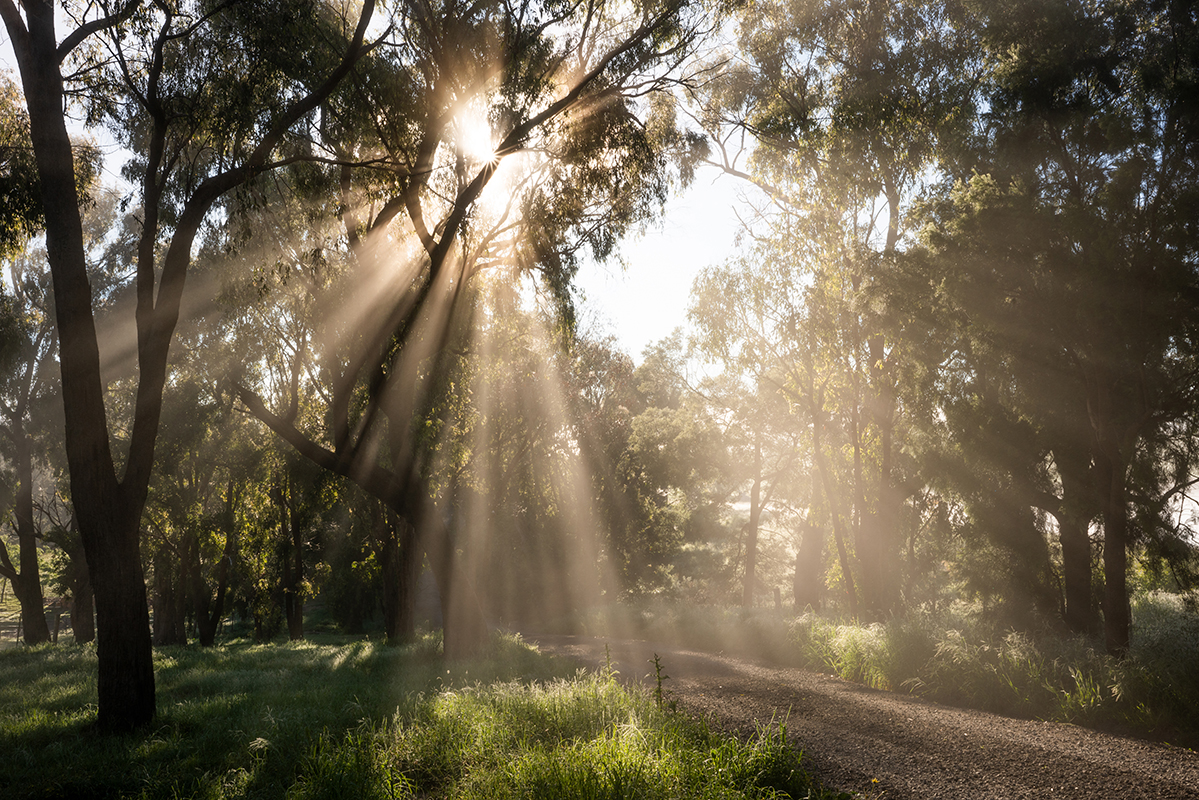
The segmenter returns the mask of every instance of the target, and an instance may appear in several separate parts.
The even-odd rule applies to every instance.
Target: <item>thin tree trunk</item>
[[[1064,447],[1056,447],[1053,453],[1062,487],[1061,503],[1055,515],[1058,525],[1062,557],[1064,600],[1063,620],[1071,630],[1080,633],[1096,633],[1099,626],[1092,595],[1091,544],[1087,526],[1093,514],[1086,510],[1089,493],[1089,458],[1084,452],[1076,453]]]
[[[388,645],[398,645],[407,641],[403,628],[404,578],[402,550],[398,528],[404,524],[398,521],[383,507],[382,503],[376,502],[373,506],[373,548],[380,567],[381,589],[382,595],[381,602],[384,620],[384,627]]]
[[[447,658],[456,659],[474,656],[482,650],[487,640],[487,627],[474,585],[455,549],[452,534],[442,519],[438,510],[422,498],[419,481],[411,480],[406,493],[406,505],[416,522],[413,527],[418,531],[438,587],[442,612],[444,653]]]
[[[796,611],[801,612],[809,608],[819,610],[823,591],[820,575],[823,558],[823,531],[811,521],[801,523],[800,541],[796,553],[793,577],[793,595]]]
[[[177,564],[164,545],[154,560],[154,598],[153,645],[158,646],[183,645],[187,643],[185,616],[186,575],[191,557],[191,543],[185,540]]]
[[[411,641],[416,638],[416,603],[419,580],[423,564],[423,553],[420,548],[414,528],[400,519],[395,522],[400,530],[400,559],[399,618],[397,622],[397,629],[402,640]]]
[[[415,637],[415,609],[416,591],[421,561],[414,531],[406,522],[380,504],[376,521],[375,551],[381,567],[382,601],[385,631],[389,645],[397,645],[413,641]]]
[[[201,648],[209,648],[216,643],[217,633],[224,611],[225,592],[229,586],[229,569],[237,549],[236,491],[232,480],[225,491],[225,511],[224,515],[225,545],[219,562],[216,567],[217,577],[216,597],[201,573],[199,542],[194,540],[195,544],[188,583],[195,615],[195,623]]]
[[[24,643],[32,646],[50,641],[50,632],[45,618],[44,601],[38,561],[37,538],[33,517],[32,482],[32,449],[19,418],[11,422],[10,431],[15,447],[17,482],[15,515],[18,543],[19,570],[12,563],[6,546],[0,541],[0,573],[11,581],[14,593],[20,604]]]
[[[755,472],[750,498],[750,513],[746,541],[746,564],[742,606],[747,609],[753,608],[756,576],[756,563],[758,536],[761,513],[762,454],[760,433],[755,438]]]
[[[813,451],[829,508],[840,565],[851,616],[858,617],[860,612],[850,563],[845,542],[845,536],[839,501],[828,462],[823,452],[823,417],[814,399],[813,402]]]

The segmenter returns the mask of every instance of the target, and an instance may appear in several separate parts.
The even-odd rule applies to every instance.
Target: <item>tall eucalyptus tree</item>
[[[69,3],[61,15],[53,0],[1,0],[0,12],[16,55],[38,171],[55,302],[71,493],[95,592],[98,627],[98,715],[101,728],[129,728],[149,723],[156,710],[145,585],[139,550],[141,518],[153,465],[171,344],[197,235],[208,222],[217,200],[256,176],[307,155],[294,145],[294,132],[315,122],[317,110],[368,48],[363,42],[376,4],[366,0],[357,22],[340,17],[343,6],[298,0],[217,4],[136,0]],[[126,452],[115,453],[111,442],[93,300],[84,250],[78,186],[79,165],[68,134],[68,112],[74,101],[83,101],[91,121],[105,123],[134,156],[127,171],[134,183],[141,228],[134,264],[137,381],[131,435]],[[59,20],[68,22],[60,36]]]

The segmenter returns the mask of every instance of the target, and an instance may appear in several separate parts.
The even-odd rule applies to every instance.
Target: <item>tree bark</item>
[[[303,640],[303,549],[302,532],[294,519],[292,490],[290,477],[285,475],[276,481],[276,500],[280,515],[282,581],[283,605],[290,641]]]
[[[1087,526],[1093,514],[1087,511],[1090,492],[1090,468],[1088,455],[1057,447],[1053,452],[1062,487],[1061,503],[1055,515],[1058,524],[1062,558],[1064,601],[1063,621],[1073,631],[1079,633],[1096,633],[1100,627],[1092,595],[1091,543]]]
[[[415,640],[415,609],[416,591],[421,561],[417,546],[415,533],[410,526],[390,512],[379,513],[376,523],[375,551],[381,567],[382,606],[387,643],[392,646]]]
[[[72,584],[71,615],[71,621],[74,639],[77,644],[85,644],[95,640],[94,602],[92,588],[85,567],[82,577],[79,581]]]

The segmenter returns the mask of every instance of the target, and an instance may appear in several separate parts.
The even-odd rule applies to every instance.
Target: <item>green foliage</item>
[[[39,185],[30,138],[28,118],[15,85],[6,77],[0,77],[0,257],[9,258],[24,244],[26,239],[41,226],[43,215]]]

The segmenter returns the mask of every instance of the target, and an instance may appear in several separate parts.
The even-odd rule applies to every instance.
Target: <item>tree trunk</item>
[[[820,609],[824,585],[821,580],[821,569],[823,562],[823,546],[824,532],[816,525],[808,521],[801,523],[800,540],[795,559],[793,582],[793,594],[796,611],[801,612],[807,609]]]
[[[288,422],[270,411],[258,396],[243,387],[239,387],[239,396],[251,412],[305,456],[318,465],[354,481],[366,491],[386,504],[390,510],[418,532],[416,552],[424,550],[437,583],[442,602],[446,657],[456,658],[478,653],[486,643],[487,626],[474,587],[459,562],[450,533],[431,500],[426,499],[424,484],[413,463],[403,476],[394,471],[371,465],[355,464],[311,442]]]
[[[439,591],[442,614],[444,655],[451,659],[467,658],[478,654],[485,647],[487,640],[487,627],[474,585],[457,554],[451,533],[437,509],[424,499],[419,480],[414,479],[409,481],[405,497],[405,502],[428,558]]]
[[[845,542],[845,534],[837,494],[829,464],[823,452],[823,419],[818,402],[813,398],[813,452],[821,479],[829,509],[841,570],[851,616],[855,618],[859,616],[858,596],[856,592],[850,563]]]
[[[420,577],[424,560],[424,553],[420,548],[415,529],[401,520],[397,520],[397,524],[400,528],[400,577],[398,619],[396,625],[401,641],[414,641],[416,634],[416,603]]]
[[[750,500],[750,515],[747,528],[746,543],[746,562],[742,604],[745,609],[753,608],[756,576],[756,562],[759,525],[761,513],[762,454],[760,436],[757,436],[755,448],[755,471]]]
[[[190,543],[185,542],[177,565],[164,547],[154,559],[153,600],[154,615],[152,634],[154,646],[187,645],[185,602],[186,583],[185,577],[190,559]]]
[[[380,509],[381,513],[376,521],[375,550],[381,567],[382,605],[386,637],[388,645],[399,645],[415,639],[415,608],[416,590],[421,562],[414,532],[411,527],[387,510]]]
[[[97,520],[77,502],[76,509],[85,544],[91,539],[92,545],[88,554],[97,617],[98,691],[98,725],[105,730],[126,730],[148,724],[155,716],[155,689],[148,605],[139,549],[139,532],[135,520]],[[110,546],[101,547],[97,539]]]
[[[1099,631],[1099,620],[1092,594],[1092,557],[1089,524],[1095,513],[1093,502],[1094,492],[1090,453],[1084,448],[1060,444],[1053,447],[1052,453],[1062,487],[1060,502],[1056,509],[1049,509],[1057,522],[1062,553],[1063,589],[1063,620],[1069,629],[1077,633],[1093,634]]]
[[[894,465],[894,441],[896,398],[892,367],[888,366],[885,338],[881,332],[874,332],[867,339],[868,361],[871,386],[870,408],[871,416],[879,436],[879,460],[878,491],[875,508],[868,518],[865,551],[858,554],[863,563],[863,596],[868,614],[875,620],[881,620],[898,607],[900,596],[899,552],[901,539],[897,532],[902,502],[900,490],[895,484]],[[888,207],[888,226],[883,252],[886,257],[894,256],[899,234],[901,192],[895,180],[889,175],[884,177],[883,185]]]
[[[1097,473],[1103,495],[1104,542],[1103,547],[1104,579],[1104,629],[1106,650],[1109,654],[1121,658],[1127,654],[1130,646],[1131,617],[1127,589],[1127,571],[1128,519],[1126,503],[1127,488],[1126,467],[1118,458],[1116,447],[1109,447],[1097,460]]]
[[[201,561],[198,542],[193,533],[189,547],[188,582],[188,590],[196,620],[198,641],[202,647],[212,647],[215,643],[215,636],[223,616],[229,569],[235,549],[236,532],[230,527],[226,532],[226,544],[221,558],[215,569],[217,583],[214,596],[213,590],[203,578]]]
[[[95,640],[95,631],[94,608],[92,588],[85,569],[82,580],[72,583],[71,621],[74,639],[77,644],[89,643]]]
[[[293,511],[290,480],[289,476],[284,476],[275,483],[275,494],[280,514],[280,530],[282,542],[281,553],[282,578],[281,585],[285,618],[288,630],[289,640],[296,641],[304,639],[303,624],[303,595],[302,591],[303,571],[302,533],[295,524]]]
[[[50,632],[45,618],[43,593],[40,578],[37,547],[37,536],[33,518],[32,481],[32,450],[20,419],[12,419],[10,429],[15,451],[15,462],[18,483],[15,510],[19,569],[15,568],[10,559],[7,547],[0,541],[0,573],[10,580],[20,605],[23,636],[25,643],[32,646],[50,641]]]

